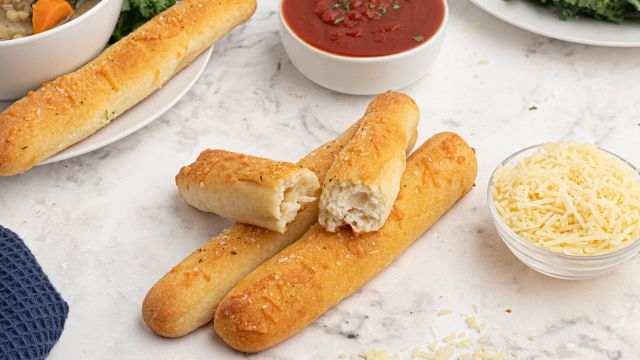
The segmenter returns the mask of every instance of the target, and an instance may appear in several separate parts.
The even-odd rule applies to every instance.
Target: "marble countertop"
[[[405,89],[422,108],[421,141],[442,130],[456,131],[477,149],[479,160],[478,186],[450,211],[386,271],[293,338],[250,359],[333,359],[379,348],[408,360],[415,347],[425,348],[431,339],[430,324],[443,336],[460,329],[470,333],[464,321],[476,304],[491,346],[522,359],[639,359],[640,351],[640,258],[611,274],[595,280],[572,282],[552,279],[532,271],[513,256],[497,236],[486,205],[485,189],[490,174],[499,161],[520,148],[542,142],[567,138],[596,143],[640,165],[640,105],[639,101],[640,49],[614,49],[576,45],[541,37],[508,25],[484,13],[465,0],[452,0],[450,22],[444,50],[427,77]],[[201,78],[183,100],[157,121],[121,141],[81,157],[36,168],[21,176],[0,179],[0,223],[23,237],[71,308],[66,328],[49,359],[238,359],[246,357],[227,348],[208,325],[181,339],[163,339],[147,330],[139,314],[145,292],[170,268],[230,223],[213,215],[201,213],[185,204],[177,194],[174,177],[180,167],[192,161],[203,148],[212,147],[295,161],[321,143],[331,139],[358,118],[371,98],[341,95],[312,84],[293,67],[279,42],[276,0],[263,0],[253,20],[221,41]],[[449,316],[436,315],[442,309],[453,310]]]

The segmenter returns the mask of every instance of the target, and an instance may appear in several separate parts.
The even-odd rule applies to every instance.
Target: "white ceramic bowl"
[[[102,0],[84,14],[73,20],[45,32],[17,39],[0,41],[0,96],[0,100],[11,100],[23,96],[29,91],[37,88],[42,84],[64,74],[72,71],[89,61],[102,52],[114,28],[120,13],[123,0]]]
[[[392,55],[368,57],[352,57],[333,54],[315,47],[304,41],[294,33],[286,21],[281,7],[280,16],[281,27],[280,32],[283,45],[294,66],[304,75],[315,83],[332,90],[344,93],[358,95],[370,95],[379,94],[388,90],[396,90],[408,86],[423,77],[428,71],[429,67],[436,59],[443,45],[449,13],[446,1],[442,0],[444,4],[444,15],[442,23],[435,34],[419,46],[409,50]]]

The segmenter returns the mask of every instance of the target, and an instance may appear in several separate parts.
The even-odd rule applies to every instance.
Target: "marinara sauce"
[[[334,54],[359,57],[385,56],[402,52],[418,46],[435,34],[443,22],[445,10],[444,0],[283,0],[282,7],[284,18],[291,29],[303,40],[313,46]]]

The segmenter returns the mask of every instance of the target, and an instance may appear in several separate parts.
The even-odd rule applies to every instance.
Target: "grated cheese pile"
[[[509,354],[505,352],[496,350],[487,344],[492,340],[483,334],[487,323],[478,321],[475,314],[478,314],[478,305],[474,304],[474,314],[463,317],[467,330],[472,330],[470,334],[463,330],[452,331],[449,335],[443,337],[439,337],[433,325],[429,325],[428,329],[431,334],[432,341],[428,342],[426,347],[415,347],[409,355],[412,360],[509,360],[513,359],[517,356],[515,353]],[[407,359],[407,356],[403,356],[399,353],[394,355],[389,353],[385,350],[373,350],[350,355],[349,360],[396,360]],[[341,354],[338,359],[347,359],[347,354]]]
[[[625,162],[593,145],[560,142],[546,144],[514,166],[499,168],[494,175],[492,192],[497,211],[506,224],[519,236],[551,251],[571,255],[595,255],[614,251],[632,243],[640,237],[640,181],[637,172]]]

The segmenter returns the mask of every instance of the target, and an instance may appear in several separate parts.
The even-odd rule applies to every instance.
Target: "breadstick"
[[[170,337],[180,337],[211,321],[220,301],[229,290],[246,275],[261,264],[295,241],[318,220],[318,200],[303,205],[295,219],[289,224],[285,233],[281,234],[254,226],[237,223],[189,256],[158,281],[145,297],[142,309],[143,319],[150,329],[159,335]],[[299,165],[314,172],[321,184],[325,175],[340,151],[351,139],[362,122],[361,118],[336,139],[318,148],[298,162]],[[316,192],[317,199],[320,191]]]
[[[333,232],[342,225],[349,225],[357,233],[376,231],[381,228],[388,217],[398,193],[400,181],[406,165],[406,154],[417,134],[416,128],[419,121],[419,109],[413,100],[405,94],[388,92],[381,95],[367,108],[362,125],[351,141],[340,153],[338,159],[331,167],[324,181],[320,204],[319,223],[329,231]]]
[[[204,150],[194,163],[182,168],[176,177],[176,181],[180,194],[186,202],[202,211],[211,212],[243,223],[255,225],[279,232],[284,233],[289,222],[293,220],[303,204],[315,200],[314,195],[320,186],[316,175],[311,171],[291,163],[279,161],[220,150]]]
[[[295,219],[288,226],[287,231],[283,234],[255,226],[238,223],[212,239],[181,262],[156,283],[148,292],[142,305],[142,316],[148,327],[157,334],[166,337],[177,337],[185,335],[212,320],[219,302],[228,291],[249,272],[299,238],[317,219],[318,209],[317,200],[310,203],[304,204]],[[298,164],[314,172],[321,182],[326,172],[339,152],[353,136],[359,124],[358,121],[336,139],[321,146],[302,159]]]
[[[409,158],[406,171],[402,179],[400,193],[394,205],[391,215],[383,227],[376,233],[356,234],[346,228],[334,233],[327,232],[317,223],[299,240],[259,267],[242,280],[220,303],[214,319],[215,330],[229,346],[243,352],[258,352],[277,344],[300,331],[329,309],[354,292],[386,267],[471,189],[477,172],[477,164],[474,152],[459,136],[452,133],[441,133],[430,139]]]
[[[76,71],[59,77],[17,101],[0,114],[0,176],[9,176],[26,171],[40,162],[90,135],[158,89],[206,49],[234,28],[249,19],[256,9],[256,0],[183,0],[160,14],[117,43],[111,46],[95,59]]]

